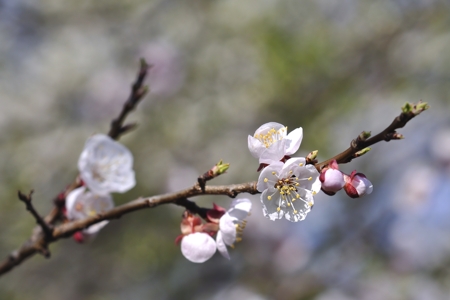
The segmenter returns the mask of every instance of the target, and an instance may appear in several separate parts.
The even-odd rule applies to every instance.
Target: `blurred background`
[[[406,140],[376,144],[370,153],[341,168],[348,173],[355,169],[366,174],[376,187],[370,196],[352,200],[342,192],[331,198],[320,192],[313,210],[304,222],[271,221],[263,217],[258,196],[251,196],[254,207],[242,240],[231,253],[231,262],[217,254],[203,265],[188,262],[175,244],[183,209],[171,205],[129,214],[105,227],[93,242],[80,245],[70,238],[51,245],[51,260],[36,255],[0,279],[0,299],[64,299],[68,300],[163,299],[313,299],[325,300],[382,299],[449,299],[450,290],[450,47],[450,3],[444,0],[259,0],[112,0],[106,1],[0,0],[0,257],[5,257],[29,237],[35,222],[16,197],[17,190],[35,189],[34,203],[43,215],[52,209],[51,200],[77,175],[76,163],[87,137],[94,133],[107,133],[110,122],[119,112],[137,72],[140,56],[153,65],[148,82],[153,90],[128,120],[140,123],[138,129],[120,139],[134,154],[137,186],[128,193],[114,195],[116,206],[138,197],[178,190],[189,186],[220,159],[231,163],[230,171],[210,184],[230,184],[257,180],[257,163],[247,150],[247,136],[262,124],[273,120],[293,128],[304,127],[304,136],[299,155],[318,149],[321,161],[345,149],[362,130],[378,133],[394,119],[405,102],[427,101],[432,108],[400,130]],[[228,197],[196,197],[199,204],[210,207],[213,202],[228,208]]]

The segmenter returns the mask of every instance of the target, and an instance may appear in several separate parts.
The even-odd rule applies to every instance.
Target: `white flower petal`
[[[236,219],[232,217],[227,213],[226,213],[220,218],[219,225],[220,230],[224,243],[227,245],[233,245],[236,239],[236,228],[234,222],[232,222]]]
[[[304,220],[309,212],[311,211],[311,208],[314,203],[314,200],[311,193],[307,192],[303,198],[308,203],[306,203],[302,201],[296,201],[295,204],[295,208],[297,211],[297,213],[290,209],[287,209],[285,215],[284,215],[286,219],[292,222],[298,222]]]
[[[230,260],[230,258],[226,245],[223,240],[221,231],[219,230],[217,233],[216,240],[216,244],[218,252],[219,251],[221,255]]]
[[[79,188],[73,190],[66,196],[65,205],[69,220],[70,219],[75,219],[76,214],[75,207],[76,202],[79,196],[85,192],[87,188],[83,187],[79,187]]]
[[[111,192],[125,192],[132,188],[135,184],[134,171],[132,170],[133,158],[131,152],[124,146],[105,135],[97,134],[88,139],[78,161],[78,167],[80,172],[80,176],[90,190],[98,194],[107,194]]]
[[[230,206],[231,206],[231,210],[235,209],[244,211],[248,213],[251,211],[252,203],[249,199],[245,198],[241,198],[233,200]]]
[[[275,212],[269,213],[266,208],[267,207],[263,207],[263,214],[267,219],[268,217],[271,221],[275,221],[281,219],[282,219],[283,213],[285,212],[281,211],[279,212]]]
[[[295,153],[299,148],[302,141],[303,135],[303,129],[300,127],[290,132],[287,136],[287,140],[289,141],[286,146],[286,151],[285,155],[291,155]]]
[[[258,160],[261,155],[261,154],[265,149],[264,145],[257,139],[249,135],[248,138],[248,146],[249,150],[253,157],[257,158]]]
[[[106,212],[110,210],[114,207],[114,203],[110,195],[97,195],[87,190],[83,187],[76,189],[69,193],[66,199],[66,207],[67,215],[68,219],[73,220],[77,220],[86,218],[97,214]]]
[[[261,192],[267,189],[271,190],[275,190],[274,185],[278,178],[277,174],[280,172],[283,167],[284,164],[281,162],[274,162],[262,170],[259,176],[259,177],[257,185],[257,190]]]
[[[212,237],[205,233],[198,232],[184,236],[181,242],[181,252],[186,258],[192,262],[197,263],[202,263],[206,261],[211,258],[214,254],[216,250],[216,243]]]
[[[231,207],[228,211],[229,215],[237,220],[241,221],[245,219],[249,214],[251,210],[252,204],[250,200],[245,198],[241,199],[236,199],[232,202]]]
[[[108,220],[105,220],[98,223],[94,224],[90,226],[84,230],[83,231],[84,234],[93,235],[98,233],[102,228],[106,226],[109,222]]]
[[[291,175],[295,175],[299,178],[299,172],[305,169],[306,159],[302,157],[296,157],[294,158],[290,158],[290,159],[286,161],[284,165],[278,176],[280,178],[287,178],[291,176]],[[290,173],[292,170],[292,174]]]
[[[260,156],[259,159],[259,163],[270,164],[274,162],[280,161],[285,155],[285,150],[286,140],[284,139],[278,141],[274,143],[269,147],[262,151]]]
[[[269,122],[262,125],[256,130],[254,135],[260,135],[260,134],[264,135],[268,134],[269,131],[273,129],[275,129],[275,131],[279,131],[280,129],[285,128],[285,126],[279,123],[275,122]],[[286,135],[286,130],[282,131],[280,131],[279,134],[283,137],[287,136]]]
[[[272,193],[267,190],[265,190],[261,195],[260,199],[263,205],[263,210],[264,216],[269,217],[271,220],[280,219],[282,218],[284,214],[283,210],[278,211],[278,209],[280,202],[280,194],[278,191],[274,194],[272,195]],[[268,200],[268,196],[272,196],[272,197],[271,200]]]
[[[373,186],[371,182],[366,178],[361,176],[355,176],[355,177],[352,183],[356,189],[358,193],[358,195],[363,196],[361,195],[370,194],[373,190]]]

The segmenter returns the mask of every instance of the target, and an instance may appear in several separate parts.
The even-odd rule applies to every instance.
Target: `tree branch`
[[[112,138],[116,140],[122,135],[127,132],[135,128],[137,125],[134,123],[123,125],[126,117],[131,111],[135,109],[140,100],[145,96],[148,91],[148,86],[143,85],[144,80],[150,67],[143,57],[140,61],[140,69],[137,76],[136,80],[132,86],[130,95],[127,101],[125,102],[121,112],[118,117],[111,122],[111,126],[108,135]]]
[[[331,158],[320,163],[315,164],[316,169],[320,172],[321,169],[329,164],[332,160],[336,160],[340,164],[347,163],[357,157],[361,156],[358,152],[370,146],[382,141],[386,141],[402,139],[403,135],[397,133],[396,129],[402,128],[413,118],[429,108],[427,103],[420,101],[416,104],[406,103],[402,108],[402,113],[394,119],[388,127],[381,132],[370,138],[370,132],[363,132],[355,139],[351,141],[350,147],[341,153]]]
[[[233,198],[242,193],[257,194],[260,192],[256,189],[257,182],[247,182],[249,183],[236,184],[224,186],[206,186],[204,192],[197,183],[190,188],[173,193],[166,194],[143,198],[142,197],[117,207],[105,213],[96,215],[82,220],[74,221],[59,225],[54,228],[50,239],[47,238],[41,227],[37,227],[28,241],[23,244],[18,250],[14,251],[5,259],[0,264],[0,275],[4,274],[37,252],[42,252],[42,249],[47,249],[47,245],[60,239],[69,237],[74,233],[104,220],[108,220],[117,219],[124,215],[134,211],[149,208],[153,208],[160,205],[171,203],[183,206],[188,209],[193,207],[191,201],[187,200],[188,197],[193,197],[201,195],[224,195]]]

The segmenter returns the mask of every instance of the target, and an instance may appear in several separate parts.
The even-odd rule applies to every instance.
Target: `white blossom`
[[[303,220],[311,209],[314,203],[313,196],[320,190],[321,186],[319,178],[319,173],[313,165],[306,165],[305,158],[291,158],[284,164],[281,162],[275,162],[266,167],[260,174],[257,185],[258,191],[262,192],[261,197],[261,201],[263,205],[263,212],[265,216],[272,220],[280,219],[284,216],[288,220],[292,222],[297,222]]]
[[[200,232],[193,232],[195,233],[188,234],[183,237],[181,241],[181,251],[184,256],[190,261],[196,263],[202,263],[208,260],[213,256],[216,251],[216,243],[212,237],[208,233]]]
[[[269,122],[259,127],[255,132],[254,136],[248,136],[248,146],[249,150],[254,157],[258,159],[260,164],[269,164],[273,162],[279,161],[285,157],[294,154],[299,149],[303,136],[303,129],[300,127],[287,134],[287,127],[281,124],[274,122]]]
[[[92,216],[99,214],[104,213],[114,208],[114,203],[110,195],[97,195],[90,191],[87,191],[85,187],[81,187],[74,190],[67,195],[65,203],[67,216],[68,220],[80,220]],[[109,221],[105,220],[98,223],[94,224],[83,230],[83,234],[91,235],[95,234],[106,225]]]
[[[108,136],[101,134],[96,134],[88,139],[78,161],[78,166],[81,178],[89,189],[96,194],[107,194],[113,192],[125,192],[135,186],[135,175],[132,167],[133,161],[133,157],[130,151],[125,147]]]
[[[241,240],[240,234],[241,234],[246,225],[246,221],[244,219],[249,215],[252,205],[250,199],[237,199],[232,202],[231,207],[220,219],[219,224],[219,230],[216,237],[217,248],[220,253],[226,258],[230,259],[229,252],[228,254],[227,246],[234,247],[234,243]]]

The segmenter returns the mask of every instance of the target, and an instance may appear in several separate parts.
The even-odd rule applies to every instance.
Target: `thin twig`
[[[384,130],[376,135],[369,138],[370,133],[366,132],[362,132],[356,139],[352,140],[349,148],[333,157],[320,163],[316,163],[315,166],[318,171],[329,164],[332,160],[336,160],[340,164],[347,163],[359,156],[358,152],[372,145],[382,141],[389,141],[403,138],[402,134],[397,134],[396,129],[402,128],[412,119],[428,108],[427,103],[419,101],[416,105],[407,103],[402,108],[402,113],[394,119],[392,123]]]
[[[127,115],[134,109],[141,99],[145,96],[148,91],[148,86],[143,85],[144,80],[150,67],[143,57],[140,61],[140,68],[136,80],[132,86],[130,95],[128,99],[125,103],[119,116],[111,122],[111,126],[108,134],[112,139],[117,139],[123,134],[135,128],[137,124],[133,123],[124,125],[123,124]]]
[[[32,190],[31,190],[28,195],[23,194],[22,192],[18,191],[18,197],[21,201],[25,203],[26,207],[27,210],[32,214],[35,219],[37,224],[42,228],[42,230],[47,238],[50,239],[52,235],[53,231],[53,227],[44,220],[39,214],[34,207],[32,203],[32,195],[34,191]]]

